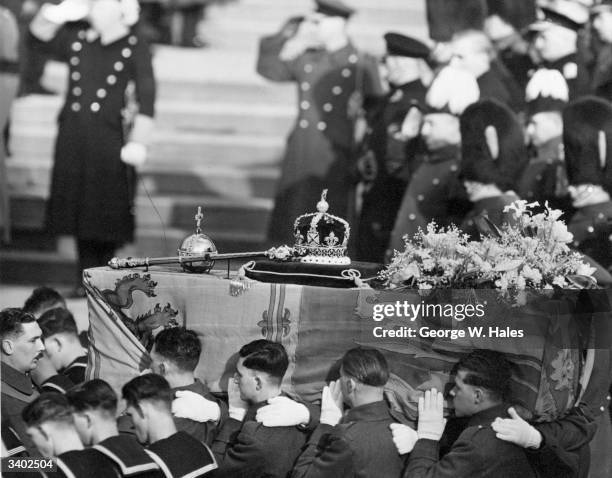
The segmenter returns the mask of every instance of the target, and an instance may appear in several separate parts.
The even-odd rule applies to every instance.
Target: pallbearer
[[[473,207],[464,220],[461,229],[477,240],[481,231],[479,227],[481,219],[485,215],[496,227],[511,221],[511,213],[504,213],[504,208],[519,199],[515,192],[517,180],[527,161],[522,129],[515,115],[505,105],[493,100],[483,100],[466,108],[460,119],[462,160],[460,176]]]
[[[609,193],[612,186],[612,106],[606,101],[593,97],[585,97],[569,105],[563,113],[565,158],[573,205],[577,210],[567,227],[574,235],[574,247],[591,257],[607,268],[612,264],[612,204]]]
[[[31,24],[32,47],[46,50],[68,64],[69,70],[66,101],[59,115],[51,190],[47,213],[47,225],[52,234],[76,236],[79,262],[79,279],[82,269],[106,264],[120,246],[133,240],[134,226],[133,201],[135,186],[135,167],[145,163],[153,123],[155,86],[149,48],[133,26],[138,19],[138,4],[136,0],[66,0],[59,5],[44,5]],[[126,110],[126,96],[132,96],[137,104],[137,113]],[[126,116],[132,116],[134,126],[126,124]],[[77,293],[84,295],[82,288]]]

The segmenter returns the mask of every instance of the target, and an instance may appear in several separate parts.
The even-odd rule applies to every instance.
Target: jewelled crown
[[[329,205],[326,200],[327,190],[323,190],[321,199],[317,204],[317,212],[301,215],[294,222],[295,251],[301,262],[324,264],[335,264],[342,265],[351,263],[350,258],[345,255],[350,234],[350,226],[346,220],[328,213]]]

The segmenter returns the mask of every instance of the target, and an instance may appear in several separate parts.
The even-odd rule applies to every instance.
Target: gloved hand
[[[308,424],[310,417],[310,412],[306,406],[287,397],[281,396],[268,399],[268,404],[257,411],[256,417],[256,421],[260,422],[267,427],[284,427],[302,425]]]
[[[230,379],[228,385],[228,401],[229,415],[230,417],[239,421],[243,421],[248,407],[247,403],[241,399],[240,395],[240,391],[239,387],[233,379]]]
[[[84,19],[89,13],[91,8],[91,2],[88,0],[65,0],[57,5],[47,4],[43,4],[40,11],[43,17],[47,20],[57,24],[62,24],[68,22],[76,21]]]
[[[199,422],[218,421],[221,413],[219,405],[215,402],[207,399],[201,395],[187,390],[175,392],[175,398],[172,403],[172,414],[176,417],[190,419]]]
[[[542,437],[539,431],[522,418],[521,418],[513,407],[509,407],[508,412],[511,417],[508,419],[496,418],[492,424],[492,428],[496,433],[496,437],[502,440],[510,442],[525,448],[539,449],[542,441]]]
[[[121,160],[127,164],[135,167],[142,166],[145,162],[147,158],[147,149],[145,145],[140,143],[132,142],[128,142],[121,150]]]
[[[443,407],[444,401],[443,394],[433,388],[429,391],[425,391],[424,397],[419,397],[418,408],[418,426],[417,431],[419,439],[427,439],[439,441],[443,433],[445,427],[446,421],[443,417]]]
[[[327,424],[334,426],[338,424],[343,414],[343,400],[342,391],[338,380],[333,382],[323,388],[322,395],[320,423]]]
[[[406,454],[411,452],[416,442],[419,437],[416,431],[410,427],[406,425],[398,423],[392,423],[390,426],[393,441],[400,455]]]

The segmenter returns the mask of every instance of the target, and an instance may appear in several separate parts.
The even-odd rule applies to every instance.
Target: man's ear
[[[482,403],[484,399],[484,392],[483,390],[479,388],[475,388],[474,391],[473,398],[474,396],[474,405],[478,405]]]
[[[7,355],[12,355],[14,352],[14,344],[12,340],[8,339],[4,339],[3,341],[2,339],[2,351]]]
[[[255,375],[254,378],[256,389],[258,391],[262,389],[263,385],[263,381],[261,376],[259,375]]]
[[[605,132],[601,129],[598,134],[598,138],[599,160],[601,169],[604,169],[606,167],[607,145],[607,140]]]
[[[494,126],[490,125],[485,128],[485,132],[484,132],[487,145],[492,158],[495,160],[497,160],[499,156],[499,140],[497,132]]]
[[[349,394],[354,392],[357,386],[357,385],[356,381],[352,378],[349,378],[346,383],[347,392],[349,393]]]

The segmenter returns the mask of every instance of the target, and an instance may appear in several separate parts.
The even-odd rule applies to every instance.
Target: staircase
[[[255,73],[258,40],[261,36],[275,32],[288,17],[310,11],[311,0],[238,0],[223,6],[211,7],[202,28],[203,36],[212,44],[209,48],[197,50],[158,46],[154,50],[154,63],[158,85],[156,129],[149,160],[141,172],[136,202],[136,242],[125,247],[119,255],[174,255],[182,238],[193,231],[193,217],[198,206],[204,206],[205,218],[203,229],[214,239],[220,251],[257,250],[266,246],[265,237],[286,136],[292,126],[296,111],[294,85],[267,82]],[[13,231],[13,243],[0,249],[0,282],[72,282],[76,265],[72,244],[50,239],[44,232],[45,203],[49,193],[53,146],[56,130],[55,119],[62,102],[66,71],[64,64],[48,63],[43,84],[61,94],[57,96],[28,96],[14,102],[10,147],[13,155],[8,161]],[[397,31],[424,38],[426,31],[423,0],[350,0],[359,11],[351,22],[350,31],[358,47],[379,54],[385,49],[381,36],[387,31]]]

